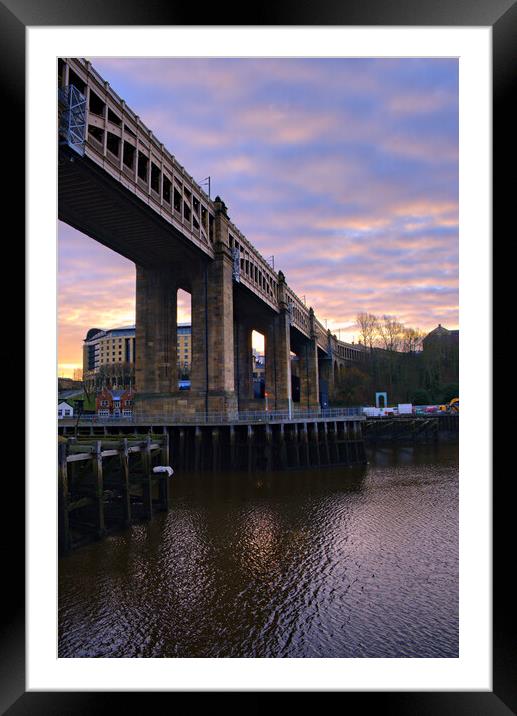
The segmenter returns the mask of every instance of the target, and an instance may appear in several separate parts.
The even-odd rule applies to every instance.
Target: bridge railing
[[[364,419],[361,407],[351,407],[349,408],[317,409],[306,410],[241,412],[233,416],[223,413],[173,414],[169,416],[113,416],[83,415],[79,419],[72,417],[59,419],[59,424],[69,426],[77,423],[81,425],[107,425],[111,424],[136,425],[170,425],[174,424],[195,425],[247,424],[254,423],[289,422],[300,422],[304,420],[338,418],[348,417]]]

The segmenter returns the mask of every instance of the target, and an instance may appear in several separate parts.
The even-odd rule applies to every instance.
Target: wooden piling
[[[104,497],[103,471],[102,458],[102,441],[96,441],[93,459],[94,491],[95,503],[95,514],[96,536],[101,539],[105,533]]]
[[[236,467],[236,461],[235,430],[235,426],[231,425],[229,429],[230,454],[231,467],[234,468]]]
[[[67,443],[60,443],[58,446],[58,521],[59,549],[62,554],[68,552],[71,546],[70,540],[68,502],[68,479],[67,456]]]
[[[325,464],[330,464],[330,454],[329,447],[328,434],[327,423],[323,421],[323,436],[324,446],[325,460]]]
[[[196,426],[195,430],[194,453],[194,468],[197,473],[200,468],[202,453],[202,434],[200,426]]]
[[[310,467],[310,457],[308,437],[308,429],[307,424],[305,421],[302,425],[302,438],[303,448],[305,460],[305,464]]]
[[[254,467],[253,460],[254,438],[254,431],[252,426],[248,424],[247,429],[247,460],[248,472],[252,471]]]
[[[161,511],[167,511],[169,506],[170,484],[170,479],[168,473],[160,473],[159,478],[159,506]],[[164,427],[163,432],[163,441],[161,451],[161,464],[164,466],[170,466],[170,448],[168,428]]]
[[[179,459],[177,467],[184,469],[187,469],[187,465],[185,445],[185,430],[182,426],[179,430]]]
[[[332,441],[333,449],[334,463],[338,464],[340,462],[339,447],[338,443],[337,426],[337,421],[331,421],[332,429]]]
[[[153,509],[152,502],[152,470],[151,445],[151,438],[149,434],[141,451],[142,461],[142,490],[143,512],[148,519],[152,518]]]
[[[213,427],[211,436],[212,442],[212,471],[216,472],[219,468],[220,454],[220,444],[219,446],[220,438],[220,433],[218,427]]]
[[[294,448],[294,454],[296,467],[300,467],[300,456],[299,433],[299,427],[296,422],[293,426],[293,431],[292,435]]]
[[[265,447],[266,469],[271,471],[272,465],[272,431],[271,426],[268,422],[265,426]]]
[[[314,443],[316,459],[316,463],[318,466],[321,465],[321,458],[320,453],[319,438],[318,423],[314,422],[312,425],[312,439]]]
[[[129,473],[129,462],[128,441],[126,437],[121,441],[120,452],[120,458],[122,477],[122,484],[121,488],[122,498],[122,518],[123,522],[127,527],[131,522],[131,505],[130,496]]]
[[[288,461],[287,448],[285,439],[284,424],[280,424],[279,439],[279,448],[280,464],[282,469],[288,468]]]

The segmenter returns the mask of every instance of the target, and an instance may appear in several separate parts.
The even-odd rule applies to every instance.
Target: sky
[[[90,58],[94,67],[198,182],[210,175],[212,198],[219,194],[227,205],[230,218],[265,257],[274,257],[274,269],[283,271],[290,286],[342,340],[359,340],[356,318],[359,311],[394,316],[407,325],[429,331],[438,324],[458,329],[458,64],[456,59],[361,59],[357,58],[285,59],[112,59]],[[69,375],[82,364],[82,343],[88,329],[134,324],[135,317],[135,268],[131,262],[60,222],[58,226],[59,275],[58,296],[59,375]],[[189,320],[188,301],[180,295],[178,320]]]

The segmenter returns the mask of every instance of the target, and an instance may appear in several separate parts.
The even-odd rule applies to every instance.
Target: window
[[[138,159],[138,178],[144,181],[147,181],[148,166],[149,162],[148,158],[143,155],[144,154],[139,154]]]
[[[130,169],[134,169],[135,147],[128,143],[129,142],[124,142],[123,149],[123,161],[124,165]]]
[[[108,131],[107,138],[107,149],[113,154],[117,157],[119,156],[120,148],[120,138]]]

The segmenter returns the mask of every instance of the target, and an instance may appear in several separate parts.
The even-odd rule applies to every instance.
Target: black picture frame
[[[514,115],[510,109],[517,68],[517,4],[512,0],[419,0],[351,0],[341,3],[331,0],[320,0],[313,4],[287,2],[282,6],[253,8],[254,16],[247,17],[237,10],[225,11],[219,3],[203,8],[203,25],[284,25],[491,26],[493,33],[493,89],[494,231],[510,226],[510,212],[515,204],[515,182],[508,181],[504,173],[509,157],[516,157]],[[2,113],[3,137],[13,136],[13,128],[18,126],[17,141],[3,143],[4,155],[11,176],[6,204],[19,217],[15,233],[21,235],[16,245],[23,250],[25,169],[22,128],[25,124],[25,31],[27,26],[92,25],[198,25],[195,7],[164,0],[126,1],[48,0],[0,0],[0,86],[4,109]],[[348,692],[338,694],[347,709],[359,698],[358,708],[400,715],[505,715],[517,712],[517,660],[515,644],[515,598],[507,583],[508,545],[512,544],[513,506],[504,483],[493,485],[494,528],[493,661],[493,690],[489,692]],[[24,533],[19,515],[14,517],[5,570],[7,577],[3,590],[2,629],[0,633],[0,712],[15,716],[30,714],[90,714],[111,711],[120,706],[120,698],[130,696],[133,707],[148,709],[158,696],[167,698],[172,706],[178,693],[25,692]],[[23,505],[23,486],[13,479],[4,485],[14,504]],[[264,694],[257,694],[253,706],[258,710]]]

